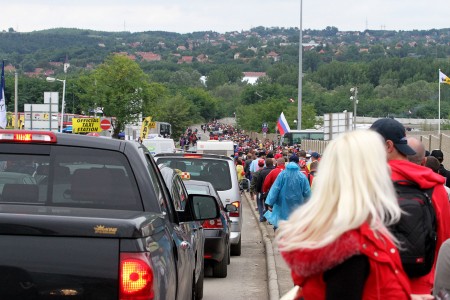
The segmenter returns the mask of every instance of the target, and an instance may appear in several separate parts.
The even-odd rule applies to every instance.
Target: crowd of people
[[[404,125],[393,119],[387,118],[376,121],[369,130],[358,130],[344,133],[331,142],[322,155],[314,151],[301,149],[301,145],[292,147],[278,146],[275,141],[252,139],[244,131],[213,121],[201,127],[210,139],[233,140],[236,146],[234,157],[238,179],[242,182],[250,182],[248,189],[251,199],[257,203],[260,222],[269,222],[275,231],[277,244],[284,258],[291,269],[293,282],[297,289],[291,299],[450,299],[450,172],[443,166],[443,154],[441,150],[426,151],[421,141],[413,137],[407,137]]]

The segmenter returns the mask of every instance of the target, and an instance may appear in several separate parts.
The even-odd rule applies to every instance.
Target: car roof
[[[188,153],[159,153],[153,156],[156,158],[163,157],[186,158],[186,159],[191,158],[203,158],[218,159],[222,159],[229,160],[233,161],[234,160],[230,157],[224,155],[212,154],[189,153]]]

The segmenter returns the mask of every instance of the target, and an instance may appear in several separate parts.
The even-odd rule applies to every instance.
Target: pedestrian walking
[[[267,196],[265,203],[268,207],[268,211],[264,215],[268,222],[273,225],[274,230],[276,230],[278,226],[278,222],[281,220],[286,220],[292,211],[306,201],[310,197],[311,193],[309,183],[305,175],[302,174],[298,165],[299,159],[297,155],[292,155],[289,160],[289,162],[286,166],[285,170],[278,175]]]
[[[412,156],[416,154],[414,150],[409,146],[406,137],[406,131],[403,125],[395,119],[387,118],[377,120],[372,124],[371,129],[379,133],[384,139],[388,162],[391,172],[390,176],[391,180],[400,184],[412,183],[424,191],[431,193],[431,200],[436,219],[434,231],[435,238],[430,239],[424,247],[425,251],[421,260],[417,260],[418,263],[426,262],[425,259],[431,256],[431,268],[427,274],[420,276],[415,276],[409,273],[408,277],[413,294],[430,294],[433,287],[435,263],[435,259],[441,246],[444,241],[450,238],[450,208],[447,193],[444,188],[445,179],[438,174],[434,173],[431,169],[408,161],[408,155]],[[412,230],[412,232],[408,232],[410,237],[419,236],[423,236],[428,237],[428,234],[424,235],[423,226],[408,227],[407,230]],[[402,251],[415,251],[420,249],[421,245],[416,245],[412,243],[406,247],[402,248]],[[404,259],[403,262],[403,267],[407,272],[411,265],[416,262],[411,263]],[[436,247],[430,254],[428,250],[431,243]],[[409,219],[403,216],[399,225]],[[410,212],[408,215],[413,218],[417,217]]]

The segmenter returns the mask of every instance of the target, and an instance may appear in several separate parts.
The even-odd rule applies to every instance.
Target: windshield
[[[52,151],[52,155],[22,154],[2,154],[0,162],[0,203],[27,204],[46,206],[113,209],[128,210],[143,210],[135,180],[127,160],[122,154],[112,151],[67,147],[55,147]]]
[[[232,189],[231,174],[228,162],[225,160],[219,160],[195,158],[173,157],[175,158],[166,157],[162,157],[157,160],[158,164],[163,164],[173,169],[178,169],[183,172],[189,172],[191,180],[198,180],[210,182],[217,191],[222,191]]]

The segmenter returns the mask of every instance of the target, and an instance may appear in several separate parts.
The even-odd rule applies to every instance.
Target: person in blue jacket
[[[292,212],[309,198],[311,194],[311,189],[307,177],[300,171],[299,162],[299,157],[294,154],[289,158],[289,162],[286,166],[285,170],[278,175],[267,196],[265,203],[268,205],[269,209],[264,215],[268,222],[273,225],[275,231],[277,229],[279,220],[287,220],[291,212]]]

